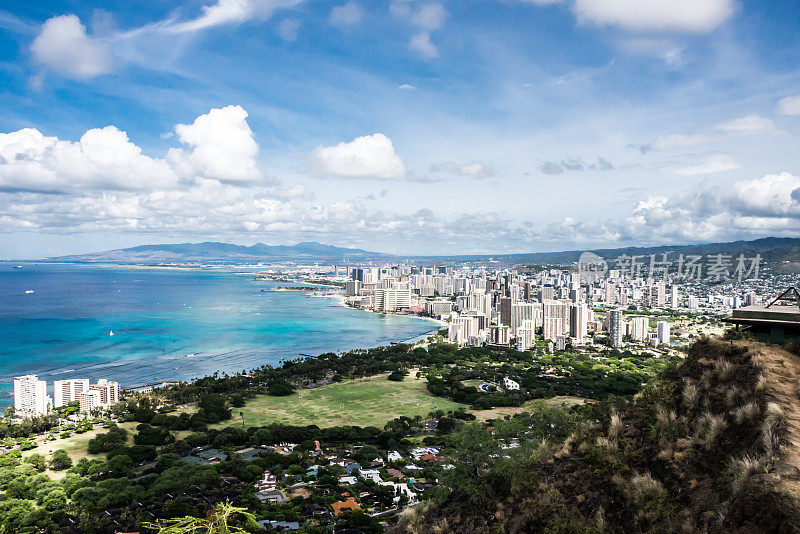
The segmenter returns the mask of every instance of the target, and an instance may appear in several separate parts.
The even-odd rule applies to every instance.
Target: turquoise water
[[[275,291],[276,286],[289,284],[253,280],[253,273],[82,265],[24,264],[20,270],[13,264],[0,262],[0,404],[9,404],[14,376],[33,372],[49,382],[65,378],[109,378],[126,387],[165,379],[186,380],[220,372],[236,372],[308,354],[375,346],[406,340],[436,329],[436,323],[422,319],[387,316],[342,307],[336,298],[311,296],[301,291]]]

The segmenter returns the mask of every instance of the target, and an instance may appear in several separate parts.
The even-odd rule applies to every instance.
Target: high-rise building
[[[636,317],[631,320],[630,325],[630,334],[631,338],[637,341],[646,341],[648,336],[649,328],[649,319],[646,317]]]
[[[501,297],[499,304],[499,324],[511,327],[512,323],[512,301],[511,297]]]
[[[59,380],[54,382],[54,407],[59,407],[68,404],[69,402],[78,400],[78,395],[89,390],[89,379],[71,379],[69,380]]]
[[[393,312],[405,308],[411,307],[411,294],[410,289],[396,287],[394,288],[376,288],[374,294],[374,310],[380,312]]]
[[[522,326],[523,322],[527,320],[531,321],[535,324],[539,322],[537,320],[537,315],[541,313],[541,305],[537,303],[516,302],[511,305],[511,323],[512,331],[516,332],[516,330]]]
[[[358,280],[348,280],[345,284],[345,296],[356,296],[360,294],[362,282]]]
[[[97,384],[93,384],[89,386],[89,392],[95,391],[99,392],[100,396],[99,404],[104,408],[107,408],[112,406],[119,401],[119,392],[120,388],[118,383],[113,381],[109,381],[106,379],[99,379]]]
[[[671,289],[671,293],[670,304],[671,308],[675,309],[679,308],[679,296],[678,287],[676,284],[672,284]]]
[[[88,391],[78,394],[79,409],[81,413],[89,414],[96,409],[102,409],[103,407],[101,400],[101,391],[93,389]]]
[[[564,330],[563,325],[563,320],[561,317],[545,316],[543,326],[543,339],[553,341],[559,336],[562,335]]]
[[[532,321],[526,319],[516,331],[516,350],[521,352],[529,350],[534,345],[535,335]]]
[[[613,309],[609,311],[609,339],[611,346],[621,346],[623,343],[623,337],[625,330],[625,326],[623,318],[623,313],[621,309]]]
[[[670,323],[663,321],[659,321],[657,324],[657,338],[659,344],[670,344]]]
[[[47,394],[46,382],[38,379],[38,375],[25,375],[14,378],[14,406],[16,414],[26,417],[45,415],[49,412],[52,406],[52,400]]]
[[[548,318],[561,318],[561,331],[556,334],[560,335],[569,333],[570,327],[570,303],[552,300],[543,302],[543,321],[546,322]],[[554,337],[548,339],[555,340]]]
[[[589,318],[589,310],[585,303],[578,303],[571,307],[570,336],[578,342],[580,343],[586,340],[587,334],[587,325]]]

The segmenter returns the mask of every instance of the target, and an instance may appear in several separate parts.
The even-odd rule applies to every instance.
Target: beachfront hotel
[[[108,409],[120,400],[120,388],[119,383],[105,379],[99,379],[97,384],[90,384],[88,379],[77,379],[59,380],[54,382],[54,390],[55,404],[47,393],[46,381],[38,379],[38,375],[26,375],[20,377],[16,377],[14,381],[14,407],[17,414],[23,417],[31,417],[48,414],[52,408],[64,406],[73,401],[78,401],[80,413],[90,413],[96,409]]]
[[[30,374],[14,378],[14,407],[17,414],[23,417],[31,417],[45,415],[49,412],[52,406],[52,400],[47,394],[46,382],[38,379],[38,375]]]

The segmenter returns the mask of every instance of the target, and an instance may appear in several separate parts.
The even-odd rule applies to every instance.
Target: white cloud
[[[45,136],[39,130],[28,128],[5,134],[0,133],[0,191],[74,192],[81,190],[115,190],[146,191],[175,189],[183,182],[199,179],[211,179],[229,182],[256,182],[260,176],[255,160],[259,148],[246,121],[246,113],[240,106],[228,106],[199,116],[192,125],[177,125],[175,130],[181,142],[191,149],[172,148],[165,159],[148,157],[142,153],[141,148],[129,140],[127,134],[114,126],[89,130],[76,142]]]
[[[767,118],[761,117],[757,115],[750,115],[719,123],[714,128],[720,131],[733,135],[771,132],[775,131],[775,127],[773,121]]]
[[[431,173],[438,173],[443,172],[449,174],[458,175],[478,179],[488,178],[494,176],[494,171],[491,165],[479,161],[463,164],[456,163],[449,161],[444,162],[431,165],[430,170]]]
[[[214,4],[202,7],[202,15],[183,22],[170,22],[162,26],[168,31],[174,33],[194,32],[225,24],[238,24],[253,19],[267,20],[277,9],[293,7],[304,0],[218,0]]]
[[[784,98],[779,101],[779,109],[780,113],[787,115],[800,115],[800,94],[795,96],[791,96]]]
[[[699,132],[668,134],[659,136],[652,142],[641,147],[642,153],[651,150],[667,150],[714,143],[728,138],[762,134],[770,134],[778,132],[772,120],[751,113],[750,115],[714,124]]]
[[[298,19],[291,18],[287,18],[280,23],[278,27],[278,34],[284,41],[293,42],[297,40],[298,34],[301,24]]]
[[[800,235],[800,177],[789,173],[782,173],[737,182],[723,188],[692,190],[671,197],[639,202],[627,220],[625,228],[628,240],[646,240],[650,242],[694,242],[761,237],[766,234],[781,235]]]
[[[37,129],[28,128],[6,134],[0,134],[0,190],[13,190],[59,192],[84,189],[148,190],[155,187],[170,188],[176,186],[177,178],[171,167],[162,160],[150,158],[141,154],[141,149],[129,141],[126,133],[111,125],[101,129],[89,129],[78,142],[63,141],[55,137],[46,137]]]
[[[579,22],[590,22],[601,26],[612,25],[635,31],[669,31],[698,33],[709,32],[724,23],[735,13],[737,6],[734,0],[575,0],[574,9]]]
[[[438,48],[432,42],[430,34],[426,32],[422,32],[411,36],[409,43],[409,47],[414,50],[429,58],[438,57]]]
[[[191,150],[180,148],[169,149],[167,159],[181,176],[198,176],[232,182],[252,182],[258,180],[260,175],[255,159],[258,152],[258,145],[253,137],[253,133],[246,121],[247,113],[241,106],[228,106],[224,108],[213,109],[208,113],[200,116],[190,125],[180,124],[175,127],[175,131],[180,141],[189,146]]]
[[[739,164],[731,155],[722,153],[713,153],[704,156],[688,164],[673,165],[662,168],[662,170],[681,176],[691,176],[723,172],[740,168]]]
[[[112,57],[108,43],[93,38],[87,35],[85,28],[76,15],[64,15],[48,19],[43,25],[41,31],[33,42],[31,49],[36,60],[51,69],[79,79],[86,79],[112,71]]]
[[[448,14],[442,4],[434,2],[423,4],[414,10],[412,2],[400,0],[393,0],[390,6],[390,10],[394,16],[408,21],[417,31],[409,40],[409,48],[428,58],[437,57],[439,52],[431,37],[432,32],[440,28],[443,24]]]
[[[355,25],[359,23],[363,17],[363,10],[357,3],[350,1],[343,5],[337,6],[332,9],[329,18],[329,23],[335,26],[343,27]]]
[[[313,174],[322,175],[355,178],[370,178],[387,179],[400,178],[405,175],[405,167],[403,161],[396,152],[390,139],[381,133],[359,137],[350,142],[343,142],[333,146],[319,146],[308,155],[308,168]]]
[[[413,90],[417,88],[413,85],[405,83],[404,83],[399,86],[398,85],[398,89],[403,90]]]
[[[315,197],[314,192],[304,185],[302,184],[297,184],[287,189],[277,190],[272,193],[272,196],[280,199],[289,200],[313,200]]]

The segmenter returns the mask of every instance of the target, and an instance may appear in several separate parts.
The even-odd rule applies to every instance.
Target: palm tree
[[[207,518],[198,518],[191,516],[180,518],[169,519],[162,522],[144,524],[146,528],[155,530],[160,534],[193,534],[201,532],[205,534],[236,534],[248,532],[243,528],[230,525],[231,516],[241,514],[249,526],[258,526],[253,515],[244,508],[234,506],[229,502],[216,504],[213,510],[209,512]]]

